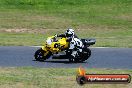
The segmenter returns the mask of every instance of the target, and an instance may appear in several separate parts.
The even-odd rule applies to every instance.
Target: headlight
[[[49,46],[50,45],[52,44],[52,39],[47,39],[46,42]]]

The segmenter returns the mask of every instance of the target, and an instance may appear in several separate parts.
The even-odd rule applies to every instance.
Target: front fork
[[[42,54],[46,57],[49,53],[49,52],[43,45],[42,48],[43,52],[44,50],[44,54]]]

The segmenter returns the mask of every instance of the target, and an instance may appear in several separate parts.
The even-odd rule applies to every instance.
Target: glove
[[[53,36],[58,37],[58,35],[56,34]]]

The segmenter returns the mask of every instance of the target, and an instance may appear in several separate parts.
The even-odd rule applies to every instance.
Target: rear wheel
[[[69,58],[69,62],[76,62],[74,57],[71,55]]]
[[[79,55],[75,58],[75,62],[82,62],[88,59],[91,55],[91,50],[88,48],[84,48],[82,52],[78,54]]]
[[[82,53],[83,54],[82,59],[82,61],[84,61],[88,59],[91,55],[91,50],[89,48],[85,48]]]

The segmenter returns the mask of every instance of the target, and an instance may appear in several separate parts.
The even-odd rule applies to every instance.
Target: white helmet
[[[70,28],[68,29],[67,29],[65,33],[67,34],[65,35],[69,37],[74,36],[74,30]]]

